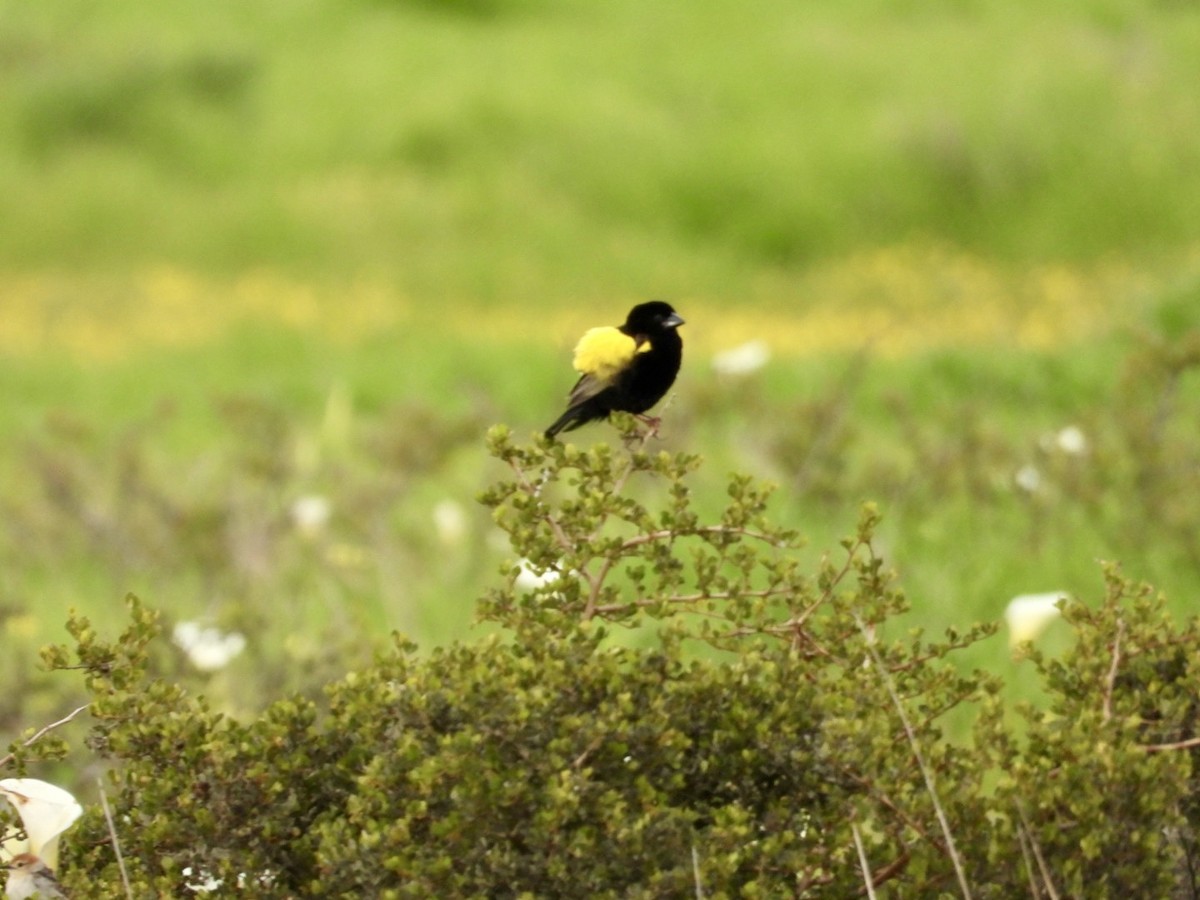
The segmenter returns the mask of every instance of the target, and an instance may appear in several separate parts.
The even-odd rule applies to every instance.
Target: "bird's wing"
[[[576,383],[569,394],[567,403],[569,408],[573,408],[602,392],[609,385],[591,375],[582,375]]]
[[[610,386],[618,376],[630,366],[638,353],[649,349],[649,343],[640,343],[634,338],[613,327],[599,327],[590,329],[584,334],[575,347],[573,366],[582,375],[569,395],[569,403],[573,406],[588,400]]]
[[[606,384],[611,383],[614,378],[631,364],[637,353],[650,349],[648,343],[641,343],[614,327],[599,327],[590,329],[582,336],[574,351],[574,368],[584,376],[590,376]]]

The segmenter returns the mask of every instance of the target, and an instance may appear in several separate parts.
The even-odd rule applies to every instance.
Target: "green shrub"
[[[69,624],[76,645],[46,650],[52,668],[81,667],[94,721],[87,745],[111,766],[108,793],[115,825],[91,810],[68,837],[62,875],[93,897],[125,897],[111,839],[118,838],[133,896],[186,896],[185,885],[222,882],[221,892],[261,897],[750,897],[862,895],[868,880],[893,896],[1192,896],[1197,813],[1192,771],[1200,654],[1197,624],[1173,624],[1159,599],[1107,569],[1108,592],[1096,609],[1073,603],[1063,609],[1077,640],[1062,659],[1031,658],[1048,694],[1044,708],[1005,709],[996,679],[956,667],[954,653],[995,630],[982,625],[935,640],[897,626],[907,602],[871,546],[879,514],[865,506],[856,533],[809,572],[799,562],[800,538],[769,520],[769,489],[734,475],[723,514],[704,521],[693,510],[688,479],[701,462],[687,454],[649,453],[623,417],[625,449],[516,444],[503,428],[489,435],[490,450],[512,473],[481,498],[539,583],[532,587],[516,563],[478,608],[494,629],[485,637],[418,655],[406,641],[329,687],[326,700],[282,699],[248,722],[231,721],[153,671],[156,616],[132,599],[130,627],[110,644],[78,617]],[[943,733],[948,714],[976,716],[971,742],[954,742]]]

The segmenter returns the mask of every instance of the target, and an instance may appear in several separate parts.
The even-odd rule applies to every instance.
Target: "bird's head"
[[[16,855],[8,861],[5,867],[12,870],[21,871],[27,871],[38,867],[42,864],[40,859],[32,853],[25,852]]]
[[[635,306],[629,313],[627,319],[621,330],[628,334],[655,334],[683,325],[684,321],[667,302],[660,301],[652,301]]]

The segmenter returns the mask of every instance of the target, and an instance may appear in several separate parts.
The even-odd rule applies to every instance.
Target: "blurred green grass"
[[[197,12],[137,2],[105,14],[58,2],[3,5],[7,65],[0,69],[0,190],[19,214],[0,221],[0,266],[118,268],[170,259],[192,269],[233,271],[266,264],[307,272],[381,272],[411,297],[548,304],[552,298],[640,294],[651,284],[671,294],[756,301],[755,274],[869,246],[940,239],[990,254],[1038,260],[1165,252],[1195,245],[1200,191],[1200,112],[1191,95],[1200,56],[1200,16],[1192,4],[1089,0],[1057,5],[988,2],[803,4],[714,0],[685,5],[499,2],[479,6],[374,0],[245,5],[221,0]]]
[[[923,2],[637,4],[492,0],[113,6],[0,0],[0,305],[0,474],[6,479],[0,592],[13,684],[27,678],[35,644],[53,638],[71,604],[104,619],[129,589],[177,619],[204,618],[255,637],[231,669],[228,701],[252,705],[285,686],[309,689],[398,627],[427,645],[467,634],[471,606],[505,555],[471,497],[498,474],[482,452],[482,432],[495,420],[531,434],[558,412],[573,337],[651,294],[669,297],[685,315],[688,358],[664,439],[709,457],[702,485],[717,509],[725,472],[740,468],[779,482],[778,514],[811,536],[814,560],[854,526],[860,500],[883,504],[887,550],[914,602],[913,622],[933,628],[998,617],[1012,594],[1042,590],[1099,591],[1098,557],[1115,557],[1186,605],[1198,585],[1186,491],[1193,486],[1195,375],[1186,362],[1200,304],[1200,104],[1200,11],[1194,4]],[[728,378],[711,369],[712,354],[759,338],[774,355],[762,372]],[[295,503],[314,496],[329,502],[330,520],[314,538],[296,524]],[[1055,450],[1055,435],[1070,425],[1086,434],[1090,451],[1078,459]],[[1041,473],[1043,489],[1024,492],[1013,479],[1027,465]],[[1007,665],[1001,640],[969,662]],[[3,722],[28,723],[36,706],[4,710]],[[1143,411],[1166,408],[1165,431]],[[612,439],[601,425],[580,440]]]

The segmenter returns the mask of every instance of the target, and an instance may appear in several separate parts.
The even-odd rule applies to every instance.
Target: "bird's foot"
[[[648,430],[646,434],[646,438],[658,438],[658,431],[662,421],[661,417],[656,417],[643,414],[637,414],[636,417],[647,426]]]

